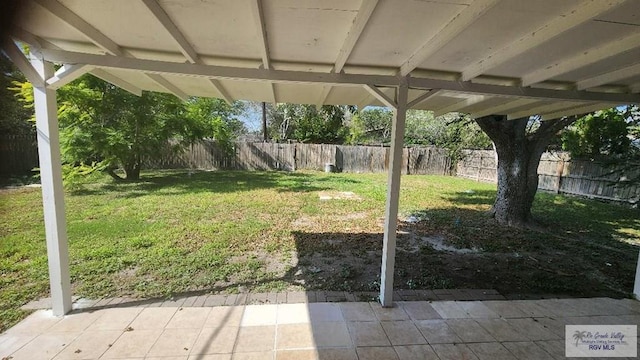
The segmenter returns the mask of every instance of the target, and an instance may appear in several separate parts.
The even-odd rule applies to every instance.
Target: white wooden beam
[[[79,64],[72,65],[66,64],[59,69],[55,72],[54,76],[46,80],[46,84],[47,83],[51,89],[57,89],[71,82],[86,73],[90,71],[95,67],[91,65]]]
[[[205,64],[192,46],[161,6],[156,0],[141,0],[144,4],[161,24],[178,46],[181,52],[189,62],[199,64]],[[218,80],[210,79],[211,84],[222,97],[226,101],[230,104],[233,102],[233,99],[224,88]]]
[[[610,84],[623,79],[633,77],[640,75],[640,63],[638,63],[633,65],[602,74],[586,79],[577,82],[576,86],[578,90],[584,90],[590,88],[596,87],[601,85]]]
[[[623,104],[619,103],[598,103],[594,104],[590,104],[582,106],[577,106],[570,108],[548,113],[541,114],[541,120],[550,120],[564,117],[569,116],[588,113],[617,106]]]
[[[488,97],[481,95],[472,95],[467,98],[463,100],[448,106],[446,106],[435,111],[434,112],[434,116],[440,116],[452,112],[458,111],[466,107],[485,101]]]
[[[390,108],[396,108],[397,106],[396,102],[375,86],[367,84],[368,85],[364,85],[364,87],[370,94],[381,102],[386,106]]]
[[[494,106],[484,109],[478,111],[471,114],[471,118],[478,118],[490,115],[502,115],[508,113],[509,110],[515,109],[538,102],[538,100],[534,99],[520,99],[512,100],[514,99],[505,98],[503,104],[498,105]]]
[[[17,27],[13,27],[13,28],[9,30],[9,36],[19,41],[30,45],[30,49],[39,49],[46,48],[58,50],[63,50],[56,45],[33,34],[21,28]]]
[[[600,14],[610,10],[628,0],[610,0],[606,1],[598,0],[591,0],[580,4],[577,8],[569,10],[565,13],[561,14],[540,28],[534,29],[525,35],[503,47],[497,51],[475,63],[463,70],[461,77],[462,81],[467,81],[480,75],[506,62],[523,53],[536,47],[568,30],[569,30],[591,19]]]
[[[408,58],[401,66],[399,73],[401,76],[405,76],[422,64],[430,57],[447,44],[477,20],[485,13],[496,5],[501,0],[475,0],[461,11],[450,21],[440,29]]]
[[[81,63],[90,64],[100,67],[143,71],[149,73],[160,73],[220,79],[230,79],[256,81],[269,81],[279,83],[319,83],[327,85],[362,86],[368,84],[375,84],[382,87],[397,87],[400,79],[396,76],[382,75],[320,73],[316,72],[256,69],[181,63],[89,54],[56,50],[42,49],[46,59],[63,63]],[[439,89],[466,93],[545,100],[562,100],[592,102],[608,102],[632,104],[640,103],[640,94],[611,93],[583,91],[544,89],[483,84],[476,83],[411,77],[408,79],[410,87],[414,89]]]
[[[528,86],[569,72],[595,63],[609,58],[636,48],[640,46],[640,31],[631,35],[582,51],[571,56],[554,62],[531,72],[522,77],[522,86]]]
[[[432,89],[427,91],[423,94],[417,97],[411,101],[407,104],[407,108],[410,109],[426,100],[435,96],[442,91],[439,89]]]
[[[55,0],[33,0],[38,4],[63,21],[80,32],[90,40],[97,46],[101,48],[106,52],[112,55],[120,56],[124,55],[120,46],[114,42],[89,23],[57,1]]]
[[[397,106],[394,110],[394,120],[392,124],[390,159],[387,187],[387,194],[384,227],[383,248],[382,257],[380,291],[380,302],[383,307],[393,307],[393,289],[396,246],[397,217],[398,213],[401,175],[403,165],[403,147],[407,106],[408,90],[408,84],[404,80],[397,89]]]
[[[93,69],[90,73],[95,76],[101,79],[125,90],[137,96],[142,96],[142,89],[108,72],[101,69]]]
[[[561,102],[553,104],[545,104],[538,106],[517,111],[507,113],[507,119],[509,120],[518,119],[523,117],[535,115],[539,115],[543,113],[550,113],[569,108],[577,106],[578,105],[574,103],[570,103]]]
[[[323,105],[328,97],[332,89],[332,87],[330,86],[323,86],[321,94],[319,98],[317,99],[320,100],[316,103],[316,107],[319,107]]]
[[[371,103],[373,97],[367,92],[366,96],[361,99],[356,105],[359,111],[363,109]]]
[[[189,96],[176,86],[167,80],[159,74],[153,74],[151,73],[146,75],[153,80],[162,87],[169,92],[173,94],[184,101],[188,100]]]
[[[44,86],[44,79],[54,76],[53,64],[36,57],[32,62],[42,80],[36,85],[34,83],[34,102],[39,159],[40,177],[42,189],[46,243],[53,316],[63,316],[72,309],[72,299],[70,279],[68,243],[66,228],[64,193],[62,182],[61,160],[57,114],[56,91]]]
[[[29,82],[34,86],[44,86],[44,82],[42,78],[38,72],[19,47],[19,46],[10,39],[6,38],[7,39],[2,39],[2,50],[13,63],[24,75]]]
[[[262,59],[263,69],[270,69],[271,65],[270,64],[269,49],[266,25],[264,18],[263,4],[261,0],[249,0],[253,17],[256,24],[258,33],[258,37],[260,41],[260,54]]]

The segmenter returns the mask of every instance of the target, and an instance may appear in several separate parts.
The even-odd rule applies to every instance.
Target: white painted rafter
[[[469,96],[463,100],[436,110],[434,112],[434,116],[440,116],[446,114],[450,112],[455,112],[464,109],[464,108],[481,102],[487,100],[487,97],[482,95],[473,95]]]
[[[575,115],[584,114],[596,111],[613,107],[620,105],[620,103],[597,103],[595,104],[591,104],[580,106],[576,106],[552,112],[541,114],[541,120],[549,120]]]
[[[71,82],[86,73],[92,70],[94,67],[90,65],[82,64],[65,64],[59,69],[55,72],[54,76],[46,80],[46,84],[47,83],[51,89],[57,89]]]
[[[640,46],[640,31],[633,34],[580,52],[568,57],[542,67],[527,74],[522,77],[522,86],[528,86],[569,72],[595,63],[628,51]]]
[[[133,56],[125,51],[116,43],[90,24],[56,0],[33,0],[39,5],[61,20],[81,33],[97,46],[104,50],[108,54],[119,57],[126,56]],[[159,75],[149,74],[145,74],[160,86],[184,101],[187,97],[181,90]]]
[[[278,83],[313,83],[350,86],[361,86],[371,84],[381,87],[397,87],[401,78],[387,75],[349,74],[322,73],[316,72],[245,68],[182,63],[89,54],[64,51],[42,49],[47,59],[64,63],[81,63],[90,64],[100,67],[134,70],[150,73],[159,73],[220,79],[259,81],[266,81]],[[411,77],[408,81],[411,88],[416,89],[439,89],[464,93],[547,100],[562,100],[592,102],[640,103],[640,95],[634,94],[611,93],[517,87],[483,84],[476,83]]]
[[[454,17],[442,28],[438,31],[419,48],[401,65],[399,73],[401,76],[405,76],[422,64],[430,57],[452,40],[484,14],[496,5],[501,0],[476,0],[461,11]]]
[[[375,86],[367,84],[368,85],[364,85],[364,87],[370,94],[381,102],[386,106],[390,108],[396,108],[397,106],[396,102]]]
[[[260,43],[260,51],[262,62],[262,68],[266,70],[271,69],[271,60],[270,62],[268,39],[263,7],[262,0],[249,0],[253,17],[257,27],[257,31]],[[276,105],[277,100],[275,84],[270,83],[272,103]]]
[[[509,120],[518,119],[523,117],[535,115],[539,115],[545,113],[552,113],[560,110],[569,108],[577,105],[568,103],[561,102],[557,103],[546,104],[513,112],[507,113],[507,119]]]
[[[514,99],[505,98],[505,103],[487,108],[471,113],[471,117],[478,118],[490,115],[497,114],[506,114],[509,110],[515,109],[538,102],[538,99],[530,99],[526,98],[513,100]]]
[[[90,73],[95,76],[103,80],[121,88],[135,95],[140,96],[142,95],[142,89],[104,70],[100,69],[93,69]]]
[[[344,41],[339,51],[331,72],[336,73],[342,72],[347,61],[358,41],[377,5],[378,0],[363,0]],[[324,86],[319,100],[318,105],[324,104],[331,90],[331,86]]]
[[[607,1],[597,0],[591,0],[582,4],[578,7],[558,16],[548,23],[536,29],[534,29],[525,35],[503,47],[490,55],[476,62],[462,71],[461,80],[467,81],[476,77],[502,64],[527,51],[532,49],[557,36],[593,18],[598,15],[610,10],[628,0],[611,0]]]
[[[422,94],[411,101],[407,104],[407,108],[410,109],[415,106],[430,98],[431,98],[437,95],[441,92],[441,89],[431,89]]]
[[[602,74],[586,79],[577,82],[576,86],[578,90],[582,90],[616,82],[623,79],[640,75],[640,63],[638,63],[633,65]]]
[[[204,64],[204,63],[193,47],[183,34],[156,0],[141,0],[144,4],[161,24],[178,46],[181,52],[189,62],[199,64]],[[211,84],[222,97],[226,101],[230,104],[233,102],[233,99],[220,83],[218,80],[210,79]]]
[[[33,66],[29,60],[17,44],[10,39],[6,38],[2,40],[2,50],[9,58],[20,71],[22,72],[29,82],[35,86],[44,86],[44,80]]]

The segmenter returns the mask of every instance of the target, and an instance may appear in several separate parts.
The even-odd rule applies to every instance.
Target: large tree
[[[576,121],[582,116],[573,116],[539,122],[533,120],[528,117],[508,121],[505,115],[492,115],[476,119],[479,126],[493,141],[498,158],[497,173],[498,182],[496,199],[491,210],[492,215],[498,223],[510,226],[521,227],[528,227],[534,225],[531,213],[531,209],[538,186],[538,177],[537,170],[541,156],[551,141],[562,129]]]
[[[305,105],[282,103],[275,106],[270,106],[268,111],[269,118],[269,131],[272,139],[281,140],[295,140],[305,143],[343,143],[347,136],[348,130],[345,124],[347,118],[353,109],[347,106],[341,106],[325,105],[319,108],[313,105]]]
[[[0,55],[0,110],[0,134],[5,135],[12,135],[33,134],[34,130],[32,125],[28,120],[32,117],[33,111],[33,107],[25,107],[23,103],[17,95],[16,91],[25,80],[21,72],[5,57]]]

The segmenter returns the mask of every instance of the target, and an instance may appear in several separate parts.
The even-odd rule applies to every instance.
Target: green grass
[[[274,291],[294,288],[362,291],[376,289],[386,188],[386,174],[329,174],[310,172],[207,172],[159,171],[144,173],[142,182],[120,184],[100,176],[65,196],[74,295],[91,298],[119,296],[164,297],[186,292]],[[639,210],[570,197],[538,194],[533,212],[549,230],[541,232],[506,229],[495,225],[485,217],[495,194],[495,185],[442,176],[403,176],[400,207],[402,217],[415,212],[428,219],[416,224],[402,224],[399,245],[413,237],[440,235],[455,246],[482,249],[481,255],[464,256],[437,252],[422,243],[418,252],[399,252],[396,278],[397,288],[465,287],[496,288],[505,293],[547,293],[591,295],[585,288],[596,286],[593,294],[626,296],[632,287],[640,237]],[[48,294],[48,275],[40,190],[34,187],[0,191],[0,332],[26,315],[19,306]],[[351,191],[362,197],[358,200],[318,200],[319,192]],[[312,266],[323,269],[319,272],[306,271]]]

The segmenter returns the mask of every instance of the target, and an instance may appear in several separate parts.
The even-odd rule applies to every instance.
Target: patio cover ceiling
[[[137,95],[146,90],[172,93],[181,98],[191,95],[238,100],[316,104],[393,105],[396,88],[408,74],[408,108],[433,110],[438,114],[454,111],[467,112],[477,117],[490,114],[507,114],[511,119],[536,114],[549,119],[640,101],[640,0],[273,0],[28,0],[10,36],[39,50],[46,60],[65,64],[48,83],[55,89],[87,71]]]

